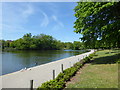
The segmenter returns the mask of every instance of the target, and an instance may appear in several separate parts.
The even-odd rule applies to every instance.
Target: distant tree
[[[49,35],[42,34],[32,37],[37,40],[36,41],[37,43],[36,42],[37,48],[42,49],[49,49],[47,50],[51,49],[54,49],[55,47],[54,42],[55,44],[56,39],[55,39],[51,36]]]
[[[63,43],[57,40],[51,36],[49,35],[41,34],[34,36],[31,35],[31,33],[26,33],[28,34],[25,34],[22,38],[18,39],[11,43],[11,47],[15,47],[17,49],[22,49],[20,50],[27,49],[32,49],[45,50],[60,49],[64,48],[63,47]]]
[[[0,47],[1,45],[2,49],[11,47],[11,43],[14,42],[10,40],[4,41],[6,40],[0,40],[0,45],[1,43]]]
[[[66,42],[65,45],[65,49],[74,49],[73,44],[72,42]]]
[[[86,48],[84,46],[84,43],[79,41],[74,41],[73,45],[74,49],[74,50],[78,50]]]
[[[74,43],[70,42],[65,42],[67,43],[62,42],[59,40],[57,40],[53,37],[49,35],[44,34],[34,35],[33,37],[31,33],[28,33],[23,36],[23,37],[13,41],[9,40],[5,41],[6,40],[1,40],[2,44],[1,42],[2,45],[0,46],[3,46],[2,49],[9,49],[10,47],[10,51],[13,47],[14,49],[23,50],[54,50],[69,49],[74,49],[78,50],[79,49],[83,49],[83,44],[84,43],[75,41]]]
[[[6,48],[5,47],[5,40],[0,40],[2,49]]]
[[[79,41],[74,41],[73,43],[71,42],[65,42],[64,45],[65,49],[69,49],[76,50],[85,49],[84,43]]]
[[[73,46],[74,44],[74,49],[77,50],[81,49],[80,48],[80,42],[76,41],[74,41]]]
[[[30,49],[30,47],[32,43],[32,37],[31,33],[28,33],[24,35],[22,39],[23,39],[23,40],[24,46],[23,44],[24,48],[25,49]]]

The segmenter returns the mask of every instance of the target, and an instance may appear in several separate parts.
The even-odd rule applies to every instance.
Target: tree
[[[21,43],[24,43],[23,47],[24,45],[24,49],[30,49],[30,47],[32,43],[32,37],[31,33],[29,33],[25,34],[22,38],[23,42]]]
[[[107,48],[114,47],[118,47],[120,48],[120,17],[120,2],[78,2],[78,4],[75,8],[75,17],[77,18],[74,24],[75,32],[78,33],[82,34],[84,36],[81,39],[85,44],[87,48],[95,48],[95,47],[99,39],[100,44],[109,47]]]
[[[74,41],[73,45],[74,49],[75,50],[79,50],[81,46],[80,42],[78,41]]]
[[[40,34],[41,35],[33,36],[34,39],[36,39],[34,40],[38,49],[48,49],[49,50],[49,49],[53,49],[56,48],[56,47],[54,43],[56,42],[56,39],[53,38],[52,36],[49,35],[45,35],[45,34]],[[35,40],[36,40],[36,41]]]
[[[74,49],[73,44],[72,42],[66,42],[65,45],[65,49]]]
[[[22,38],[16,40],[9,45],[13,48],[19,49],[22,50],[28,49],[27,50],[33,49],[42,50],[49,50],[58,49],[62,49],[63,47],[63,43],[62,42],[57,40],[51,36],[50,35],[40,34],[36,36],[32,36],[31,33],[29,33],[25,34]],[[3,41],[5,42],[7,41]],[[5,47],[5,43],[4,44]]]
[[[5,47],[5,40],[0,40],[0,43],[3,50]]]
[[[73,44],[74,50],[76,50],[85,49],[84,44],[83,42],[78,41],[74,41]]]

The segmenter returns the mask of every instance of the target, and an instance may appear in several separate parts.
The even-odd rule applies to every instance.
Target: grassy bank
[[[118,58],[120,58],[118,54],[120,51],[120,50],[102,50],[104,51],[100,51],[96,52],[96,57],[95,55],[91,63],[86,64],[83,68],[78,71],[76,75],[72,78],[71,77],[71,81],[67,82],[66,87],[69,88],[118,88],[118,64],[115,62],[118,62]]]

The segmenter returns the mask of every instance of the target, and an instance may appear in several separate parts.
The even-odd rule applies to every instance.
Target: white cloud
[[[57,24],[58,25],[61,27],[64,27],[63,23],[59,20],[58,19],[55,15],[52,15],[52,18]]]
[[[49,23],[49,19],[46,13],[41,10],[40,11],[42,14],[44,18],[43,19],[40,26],[42,27],[46,27]]]
[[[23,16],[21,17],[27,18],[34,13],[34,11],[33,7],[29,4],[27,4],[26,7],[27,8],[23,10],[21,15]]]
[[[11,32],[9,33],[18,32],[26,32],[24,33],[29,32],[25,27],[24,29],[24,24],[26,24],[30,18],[28,17],[30,16],[35,13],[33,12],[35,11],[33,6],[31,4],[27,3],[21,4],[22,3],[18,4],[16,5],[18,6],[8,3],[4,3],[3,6],[3,14],[2,19],[3,17],[2,28],[2,29],[4,33],[8,32],[6,33]]]
[[[17,4],[17,6],[12,3],[4,3],[3,6],[3,22],[9,24],[22,24],[27,23],[28,19],[28,17],[32,15],[34,12],[34,8],[31,4],[27,3],[22,4],[22,3]]]
[[[18,25],[12,26],[8,24],[2,24],[2,28],[4,28],[3,33],[5,29],[6,30],[8,31],[6,32],[27,32],[27,30],[21,26]]]

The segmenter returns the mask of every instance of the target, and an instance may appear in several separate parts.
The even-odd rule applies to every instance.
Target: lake
[[[86,51],[82,50],[47,50],[43,51],[35,50],[28,50],[28,51],[26,50],[22,51],[24,50],[20,50],[18,51],[11,51],[7,52],[9,51],[4,52],[6,51],[1,52],[2,57],[1,62],[2,60],[2,73],[0,75],[2,75],[14,72],[22,69],[26,67],[27,68],[32,67],[43,64],[51,62],[65,58],[76,55],[80,54]]]

